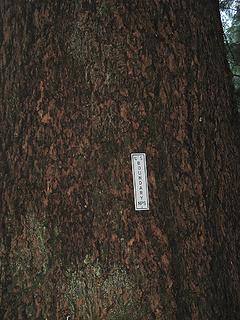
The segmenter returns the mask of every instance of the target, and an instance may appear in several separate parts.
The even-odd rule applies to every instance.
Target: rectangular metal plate
[[[133,153],[132,155],[131,153],[132,169],[133,178],[134,194],[135,210],[139,211],[140,210],[149,210],[149,201],[148,186],[147,175],[146,158],[146,154],[144,153]]]

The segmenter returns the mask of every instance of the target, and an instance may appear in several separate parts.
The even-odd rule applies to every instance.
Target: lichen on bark
[[[141,294],[139,279],[135,279],[124,266],[118,265],[113,265],[111,269],[106,273],[104,266],[100,264],[98,260],[94,260],[90,255],[86,255],[82,265],[82,268],[74,271],[70,269],[66,270],[66,274],[67,284],[65,294],[65,298],[70,305],[70,309],[73,315],[80,319],[100,319],[114,320],[117,319],[128,319],[128,317],[132,319],[143,319],[146,310],[140,300]]]
[[[23,229],[21,235],[16,235],[12,240],[10,255],[10,263],[9,267],[11,268],[15,286],[22,284],[22,278],[26,279],[25,288],[29,288],[29,281],[33,286],[37,286],[47,272],[49,259],[49,252],[47,248],[46,243],[48,240],[48,233],[46,225],[44,222],[39,220],[34,212],[29,209],[29,211],[26,216],[22,218],[25,221],[22,221]]]

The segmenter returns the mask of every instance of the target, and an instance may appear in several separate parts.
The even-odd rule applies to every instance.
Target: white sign
[[[149,203],[148,184],[147,177],[146,158],[146,154],[144,153],[133,153],[132,155],[131,153],[132,168],[133,180],[134,192],[135,210],[149,210]]]

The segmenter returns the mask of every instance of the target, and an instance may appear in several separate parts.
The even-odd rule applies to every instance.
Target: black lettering
[[[138,205],[141,206],[142,205],[146,205],[146,201],[138,201]]]

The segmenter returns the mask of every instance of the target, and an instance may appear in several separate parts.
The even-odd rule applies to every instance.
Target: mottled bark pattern
[[[238,172],[239,162],[232,123],[232,110],[229,73],[224,52],[222,33],[216,1],[177,0],[83,1],[31,0],[21,1],[1,0],[1,182],[2,193],[1,244],[1,319],[74,319],[89,320],[98,319],[221,320],[240,319],[239,300],[238,240],[237,235],[239,207],[238,202]],[[131,152],[145,152],[147,156],[150,202],[150,211],[136,212],[134,208],[130,156]]]

